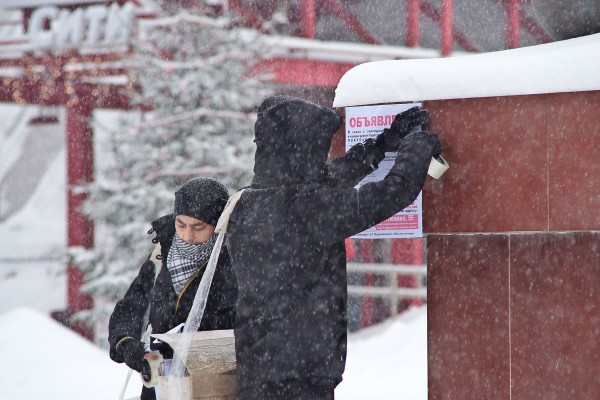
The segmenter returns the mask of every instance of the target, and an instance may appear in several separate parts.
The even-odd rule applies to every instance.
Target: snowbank
[[[427,308],[423,306],[418,308],[412,308],[395,318],[390,319],[381,324],[367,328],[349,335],[347,363],[342,382],[336,390],[336,400],[362,400],[366,399],[389,400],[427,400]]]
[[[115,364],[109,357],[106,351],[99,348],[40,312],[27,308],[16,308],[0,316],[0,353],[4,359],[0,366],[0,398],[8,400],[95,400],[118,399],[127,374],[128,368],[122,364]],[[131,379],[125,398],[138,396],[141,390],[141,381],[136,373]]]
[[[117,399],[126,378],[128,369],[125,365],[113,363],[106,352],[38,311],[27,308],[16,308],[0,316],[0,351],[3,356],[3,362],[0,367],[0,398],[8,400],[96,400]],[[348,357],[344,380],[336,391],[336,400],[354,400],[371,398],[381,400],[401,398],[405,400],[427,400],[426,306],[410,310],[398,317],[380,325],[350,335],[348,347]],[[129,383],[125,398],[137,397],[141,389],[141,381],[135,372]]]

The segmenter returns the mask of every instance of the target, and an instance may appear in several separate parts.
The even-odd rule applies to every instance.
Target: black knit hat
[[[198,219],[211,225],[216,225],[219,218],[227,202],[229,196],[226,187],[216,180],[208,178],[196,178],[188,181],[184,184],[175,192],[174,211],[175,216],[180,215],[184,215]]]

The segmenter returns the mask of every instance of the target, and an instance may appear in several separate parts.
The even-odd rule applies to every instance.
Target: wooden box
[[[237,395],[237,379],[236,375],[235,342],[233,330],[198,331],[193,334],[185,364],[190,376],[179,377],[169,376],[159,376],[157,389],[161,400],[235,400]],[[171,334],[153,334],[152,337],[168,343],[173,349],[177,349],[177,345],[182,339],[184,334],[178,333]]]

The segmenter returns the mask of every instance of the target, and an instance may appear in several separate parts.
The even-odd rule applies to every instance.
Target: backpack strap
[[[241,196],[245,189],[241,189],[229,198],[225,207],[217,223],[215,230],[216,233],[225,232],[226,234],[230,216],[234,208]]]
[[[142,341],[146,343],[150,343],[150,336],[152,332],[151,324],[149,324],[149,318],[151,303],[152,295],[154,291],[155,284],[162,267],[161,248],[161,244],[157,243],[149,259],[154,265],[155,269],[155,274],[153,284],[149,294],[149,303],[145,313],[143,322],[142,327],[146,327],[146,331],[142,333]]]

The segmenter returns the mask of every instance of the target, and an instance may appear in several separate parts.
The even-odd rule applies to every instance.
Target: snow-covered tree
[[[96,229],[94,252],[81,252],[75,255],[80,267],[86,271],[86,290],[95,296],[95,309],[78,315],[97,325],[97,341],[105,344],[105,325],[115,303],[123,294],[152,248],[148,231],[151,221],[172,211],[174,192],[187,179],[199,176],[214,177],[226,185],[231,193],[249,183],[252,173],[254,146],[252,140],[256,106],[271,92],[268,84],[259,77],[250,74],[250,67],[265,52],[259,34],[237,26],[231,18],[186,10],[173,10],[172,6],[161,9],[155,19],[138,21],[136,37],[132,38],[130,59],[125,60],[132,89],[132,101],[143,111],[129,113],[111,134],[110,149],[102,168],[96,171],[96,181],[89,188],[90,194],[85,210],[94,221]]]

